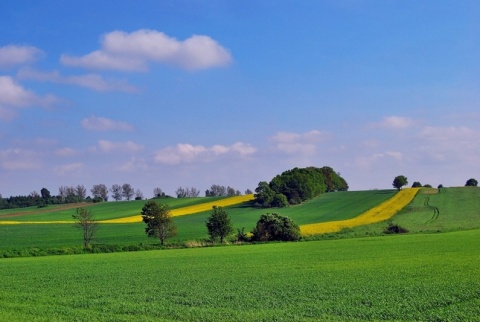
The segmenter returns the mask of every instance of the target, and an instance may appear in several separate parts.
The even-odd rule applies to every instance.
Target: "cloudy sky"
[[[229,185],[242,191],[294,167],[330,165],[347,180],[352,190],[392,188],[393,177],[402,174],[412,183],[452,186],[463,185],[471,177],[480,178],[480,1],[394,1],[375,0],[273,1],[196,0],[186,1],[1,0],[0,8],[0,192],[3,196],[24,195],[44,187],[57,195],[59,186],[83,184],[88,190],[95,184],[130,184],[151,198],[155,186],[172,195],[179,186],[196,187],[203,192],[213,184]]]

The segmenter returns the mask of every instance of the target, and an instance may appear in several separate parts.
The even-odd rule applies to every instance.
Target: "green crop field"
[[[293,321],[370,321],[374,320],[445,321],[476,321],[480,315],[480,229],[449,233],[390,236],[296,243],[284,243],[206,248],[166,250],[123,253],[1,259],[0,321],[73,321]]]
[[[252,207],[250,203],[246,203],[226,208],[236,229],[244,227],[246,231],[250,231],[255,225],[261,214],[268,212],[277,212],[290,217],[299,224],[304,224],[352,218],[395,195],[395,190],[373,190],[369,191],[338,192],[324,194],[301,205],[278,209],[257,209]],[[9,250],[14,249],[20,252],[25,249],[32,248],[42,249],[81,246],[81,232],[69,224],[38,224],[4,225],[0,224],[1,250],[5,254]],[[114,245],[128,245],[158,243],[157,240],[147,238],[144,232],[145,225],[141,223],[129,223],[127,224],[101,224],[94,243]],[[74,206],[66,210],[64,205],[44,208],[29,208],[25,215],[16,215],[17,210],[3,210],[0,214],[0,221],[43,221],[72,220],[71,215],[76,211]],[[180,243],[191,240],[198,240],[208,238],[205,222],[211,212],[207,211],[191,215],[174,218],[178,228],[178,235],[169,242]],[[125,217],[139,214],[146,201],[124,201],[93,204],[78,205],[87,208],[94,213],[97,219],[108,219]],[[172,209],[220,199],[221,198],[183,198],[181,199],[161,199],[160,202],[167,202]]]
[[[480,188],[461,187],[442,189],[422,189],[411,203],[391,220],[408,229],[410,234],[388,236],[383,233],[386,223],[364,226],[318,237],[335,239],[304,242],[157,250],[137,252],[119,252],[108,254],[88,254],[0,259],[2,287],[0,291],[0,321],[150,321],[373,321],[477,321],[480,311]],[[227,208],[235,227],[250,230],[262,212],[277,212],[290,217],[300,224],[352,218],[393,196],[395,190],[330,193],[300,205],[283,209],[254,209],[247,203]],[[5,256],[45,255],[44,249],[57,249],[59,254],[81,252],[81,233],[69,224],[19,224],[0,226],[0,249]],[[124,245],[123,250],[134,250],[137,244],[152,245],[159,242],[146,237],[143,223],[101,224],[95,243],[110,245]],[[174,217],[180,234],[169,242],[178,243],[207,238],[204,223],[210,212]],[[90,209],[100,218],[117,218],[139,213],[144,201],[92,204]],[[14,221],[22,217],[47,221],[70,217],[76,208],[64,209],[60,207],[32,208],[16,212]],[[185,200],[169,199],[172,208],[195,204],[206,198]],[[10,212],[2,211],[0,220],[13,220]]]

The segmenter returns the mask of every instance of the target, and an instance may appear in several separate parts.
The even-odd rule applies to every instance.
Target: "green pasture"
[[[143,206],[147,200],[132,200],[130,201],[116,201],[97,203],[81,203],[73,205],[72,209],[72,204],[52,205],[41,208],[34,207],[10,209],[6,209],[0,210],[0,221],[73,221],[72,216],[75,212],[76,207],[82,207],[87,209],[93,212],[97,220],[103,220],[120,218],[139,215]],[[172,198],[158,199],[158,202],[169,204],[170,209],[174,209],[223,199],[227,197],[199,197],[195,198]],[[63,209],[68,206],[70,209]]]
[[[390,221],[405,228],[411,233],[431,233],[452,231],[474,229],[480,229],[480,187],[450,187],[438,190],[426,188],[421,189],[412,202],[392,218]],[[382,235],[386,225],[384,222],[375,224],[348,229],[337,233],[314,237],[315,238],[333,238],[356,237],[378,235]]]
[[[303,204],[280,209],[259,209],[252,207],[251,203],[246,203],[226,208],[236,229],[245,227],[246,232],[250,231],[255,225],[261,214],[268,212],[278,212],[283,215],[290,217],[299,224],[303,224],[352,218],[395,195],[395,190],[372,190],[368,191],[338,192],[324,194]],[[81,231],[73,227],[73,224],[38,224],[0,225],[0,258],[2,250],[33,248],[54,248],[80,246],[82,242]],[[159,243],[155,239],[147,238],[144,232],[145,226],[142,222],[130,224],[100,224],[94,243],[114,245],[127,245],[143,243]],[[208,238],[205,222],[211,213],[207,211],[196,214],[174,217],[178,230],[178,235],[167,242],[180,243],[191,240],[199,240]],[[98,219],[106,219],[124,217],[139,214],[145,201],[123,201],[94,204],[86,204]],[[5,221],[9,220],[24,221],[33,220],[37,221],[66,220],[71,220],[71,215],[75,212],[75,208],[59,211],[52,207],[51,212],[4,218],[0,219]],[[214,200],[216,198],[185,198],[181,199],[162,199],[168,202],[172,209]],[[30,208],[33,212],[37,208]],[[46,211],[42,208],[38,211]]]
[[[437,234],[418,234],[291,243],[285,243],[119,253],[1,259],[0,320],[7,321],[261,321],[476,321],[480,315],[480,229]]]

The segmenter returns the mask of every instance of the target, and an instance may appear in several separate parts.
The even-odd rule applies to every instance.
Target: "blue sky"
[[[95,184],[111,185],[129,183],[150,198],[156,186],[173,195],[177,187],[195,187],[203,192],[213,184],[228,185],[240,190],[255,189],[259,181],[269,181],[277,174],[294,167],[330,165],[347,180],[352,190],[391,188],[395,175],[405,175],[411,183],[451,186],[464,185],[468,178],[480,178],[480,59],[480,1],[153,1],[22,1],[4,0],[0,4],[0,191],[3,196],[28,194],[45,187],[57,195],[59,187],[82,184],[89,190]]]

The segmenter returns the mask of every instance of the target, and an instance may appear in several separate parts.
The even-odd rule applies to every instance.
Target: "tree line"
[[[0,209],[8,209],[30,207],[34,206],[39,207],[44,207],[49,205],[88,202],[104,202],[108,201],[110,197],[115,201],[127,200],[141,200],[145,199],[144,195],[140,189],[135,189],[127,182],[122,185],[118,184],[113,184],[110,188],[103,184],[95,184],[90,190],[91,195],[87,195],[87,190],[84,185],[70,186],[60,186],[57,195],[53,195],[48,189],[42,188],[40,192],[32,191],[29,195],[21,196],[12,196],[4,199],[0,193]],[[240,191],[230,187],[214,184],[205,193],[205,197],[228,196],[241,195]],[[179,187],[175,192],[177,198],[185,198],[198,197],[200,194],[200,190],[194,187]],[[153,198],[173,198],[165,193],[161,188],[157,187],[153,189]],[[249,189],[245,193],[252,193]]]

